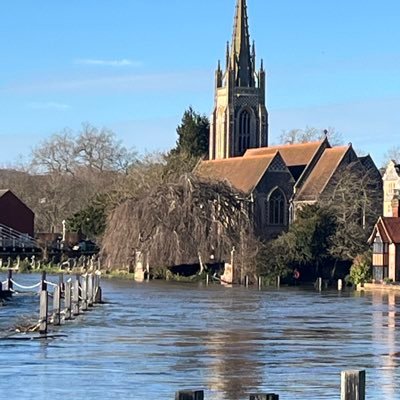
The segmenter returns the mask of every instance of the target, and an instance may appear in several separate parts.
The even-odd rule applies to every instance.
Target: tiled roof
[[[349,146],[345,146],[341,147],[338,147],[326,149],[308,177],[304,184],[297,195],[297,200],[315,200],[323,191],[345,155],[351,147]]]
[[[262,148],[250,149],[245,152],[244,157],[270,155],[276,153],[278,150],[281,155],[287,166],[289,167],[293,166],[306,165],[310,162],[317,151],[320,147],[324,141],[319,141],[317,142],[311,142],[305,143],[274,146]]]
[[[263,176],[265,172],[277,154],[277,150],[273,154],[260,157],[243,157],[231,158],[220,160],[204,161],[200,162],[195,171],[196,174],[204,178],[222,181],[226,181],[231,184],[234,188],[246,194],[250,194],[255,188]]]
[[[400,218],[392,217],[382,217],[381,220],[386,231],[389,237],[389,242],[400,244]]]

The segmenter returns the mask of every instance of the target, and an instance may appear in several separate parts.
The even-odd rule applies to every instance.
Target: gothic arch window
[[[287,225],[286,219],[287,220],[286,216],[287,210],[286,211],[287,205],[286,198],[283,192],[279,188],[275,188],[271,193],[268,198],[267,203],[267,216],[269,225]]]
[[[239,153],[244,153],[249,147],[250,149],[250,143],[251,121],[251,115],[249,111],[245,109],[240,113],[239,118]]]

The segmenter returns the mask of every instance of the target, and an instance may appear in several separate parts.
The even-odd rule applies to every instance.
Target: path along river
[[[188,388],[205,388],[207,400],[246,400],[251,392],[278,392],[283,400],[340,399],[340,371],[354,368],[367,370],[367,400],[400,400],[400,296],[378,293],[361,295],[357,293],[328,291],[321,294],[311,290],[294,289],[264,290],[156,282],[138,284],[128,281],[102,280],[106,303],[60,329],[66,337],[42,342],[36,341],[23,342],[0,341],[0,398],[27,399],[157,399],[173,399],[176,390]],[[6,307],[0,307],[0,327],[3,333],[19,316],[35,313],[38,307],[36,297],[16,296]],[[25,284],[37,282],[40,277],[32,275],[16,275],[16,280]]]

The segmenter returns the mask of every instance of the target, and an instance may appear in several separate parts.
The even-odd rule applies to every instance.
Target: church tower
[[[256,72],[256,55],[254,41],[251,47],[249,31],[246,0],[237,0],[232,43],[227,45],[225,70],[223,71],[219,61],[215,76],[215,106],[211,119],[209,156],[210,160],[242,156],[247,149],[252,148],[264,147],[268,145],[268,115],[265,104],[266,90],[266,74],[264,70],[262,59],[260,70]]]

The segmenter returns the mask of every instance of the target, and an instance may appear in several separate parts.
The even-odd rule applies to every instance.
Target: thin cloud
[[[28,104],[28,107],[35,110],[56,110],[63,111],[67,110],[71,108],[69,105],[60,103],[52,102],[33,102]]]
[[[16,82],[4,87],[0,87],[0,93],[28,93],[69,92],[118,92],[145,92],[154,91],[159,93],[166,92],[193,92],[204,91],[212,87],[212,75],[207,71],[188,71],[165,73],[143,74],[130,74],[106,76],[71,78],[62,79],[58,78],[53,79],[49,78],[42,80],[36,80],[29,82]]]
[[[130,66],[135,67],[140,66],[143,64],[140,62],[127,59],[113,60],[91,59],[79,59],[74,61],[75,64],[83,65],[96,66],[117,67],[128,67]]]

